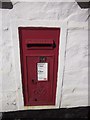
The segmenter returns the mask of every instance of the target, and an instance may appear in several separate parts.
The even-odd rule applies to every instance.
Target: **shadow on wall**
[[[85,9],[86,8],[90,8],[90,2],[77,2],[80,7]]]
[[[0,113],[0,120],[2,119],[2,113]]]
[[[12,1],[11,3],[10,0],[3,0],[3,2],[0,0],[0,8],[5,9],[12,9],[13,7]]]
[[[21,111],[13,112],[9,112],[3,113],[3,115],[2,120],[8,119],[15,120],[17,119],[22,120],[26,120],[24,119],[31,120],[31,119],[38,120],[43,120],[43,118],[83,118],[88,119],[88,114],[89,116],[88,112],[89,114],[90,107],[79,107],[75,108],[70,108],[68,109],[64,108],[53,110],[36,110],[32,111],[34,110]]]

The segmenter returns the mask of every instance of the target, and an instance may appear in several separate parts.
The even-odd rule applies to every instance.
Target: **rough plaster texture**
[[[1,10],[0,8],[0,19],[2,19],[0,22],[0,73],[0,111],[14,111],[19,109],[19,100],[17,96],[19,96],[17,94],[21,88],[17,88],[17,84],[15,78],[16,78],[15,69],[14,59],[13,50],[13,41],[11,38],[11,31],[10,27],[11,23],[11,20],[61,20],[68,21],[68,25],[71,21],[74,21],[74,24],[73,24],[67,28],[67,37],[66,52],[63,79],[62,92],[61,107],[70,107],[83,106],[87,106],[88,104],[88,53],[88,27],[85,27],[88,21],[89,17],[88,9],[82,9],[78,6],[76,2],[57,2],[53,3],[49,2],[40,2],[32,3],[34,2],[29,3],[15,2],[14,0],[13,4],[14,3],[13,9],[9,10]],[[82,21],[84,23],[81,25]],[[78,24],[75,23],[79,22],[78,23]]]
[[[63,85],[62,102],[63,100],[62,104],[63,108],[65,105],[65,107],[74,106],[82,105],[86,105],[87,102],[88,104],[88,80],[87,82],[88,78],[88,34],[87,30],[83,30],[79,29],[77,30],[68,30],[68,34],[66,51],[66,58],[65,69],[64,76]],[[70,101],[73,101],[71,105]],[[82,35],[82,39],[81,37]]]

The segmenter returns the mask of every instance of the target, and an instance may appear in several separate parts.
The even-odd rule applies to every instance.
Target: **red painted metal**
[[[58,58],[59,46],[60,28],[56,28],[34,27],[19,27],[19,36],[20,48],[21,66],[22,78],[23,86],[24,102],[25,106],[29,106],[48,105],[55,105],[56,93],[57,80],[58,64]],[[48,63],[48,67],[47,72],[48,70],[48,75],[47,80],[38,81],[37,64],[39,63]]]

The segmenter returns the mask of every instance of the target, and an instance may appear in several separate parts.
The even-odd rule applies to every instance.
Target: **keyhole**
[[[32,83],[35,84],[37,84],[37,80],[36,82],[33,78],[32,81]]]
[[[32,79],[33,84],[34,82],[34,80]]]
[[[35,100],[36,101],[37,101],[36,97]]]

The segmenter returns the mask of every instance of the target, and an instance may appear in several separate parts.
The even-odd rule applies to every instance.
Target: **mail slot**
[[[59,43],[60,35],[60,28],[55,28],[37,27],[20,27],[18,28],[19,34],[20,52],[21,67],[22,81],[23,89],[24,101],[24,105],[27,106],[34,106],[51,105],[55,105],[56,97],[57,80],[58,64]]]
[[[49,40],[51,39],[46,40],[48,39],[44,40],[46,39],[40,39],[36,40],[34,39],[30,39],[32,40],[27,40],[26,46],[27,44],[27,49],[52,49],[56,47],[54,40]]]

